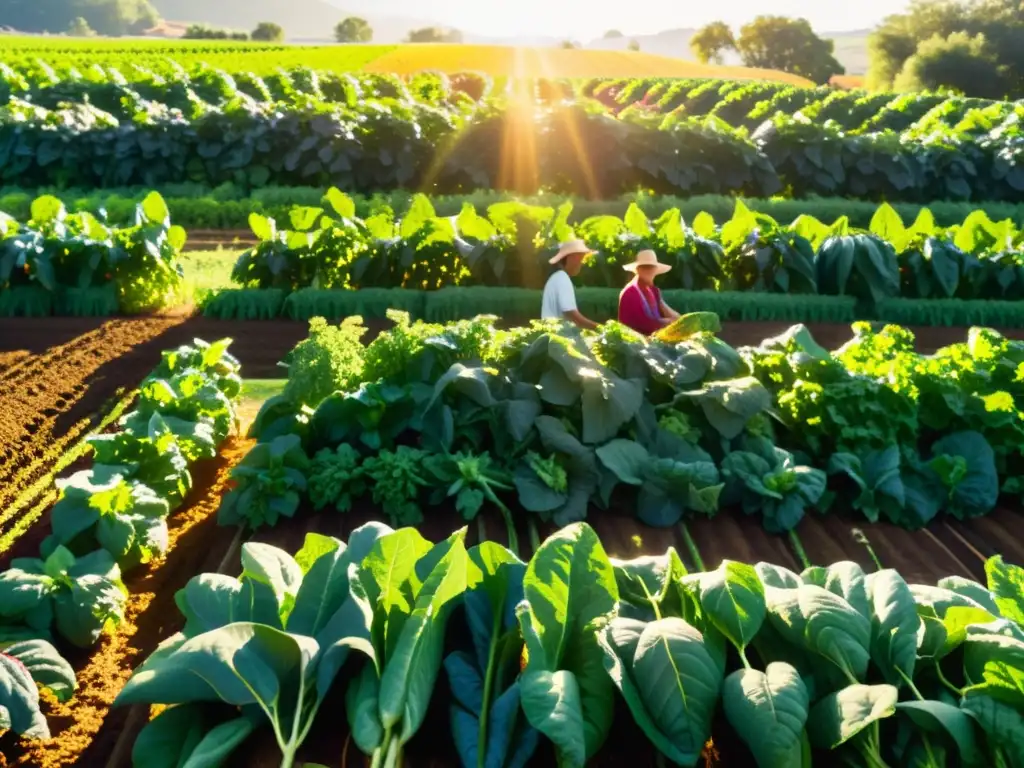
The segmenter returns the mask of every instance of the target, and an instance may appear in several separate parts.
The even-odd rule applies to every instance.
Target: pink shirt
[[[620,293],[618,316],[619,322],[640,333],[650,335],[664,327],[661,321],[661,298],[659,289],[654,286],[647,287],[640,284],[635,277]]]

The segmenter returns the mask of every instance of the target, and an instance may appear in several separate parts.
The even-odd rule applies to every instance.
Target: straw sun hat
[[[561,244],[557,253],[549,259],[549,263],[553,265],[558,263],[569,256],[579,254],[586,256],[596,252],[591,249],[581,240],[572,240]]]
[[[635,273],[638,267],[655,267],[655,274],[658,275],[666,273],[670,271],[672,267],[668,265],[659,262],[656,253],[652,250],[643,250],[637,254],[636,260],[629,264],[623,266],[624,270]]]

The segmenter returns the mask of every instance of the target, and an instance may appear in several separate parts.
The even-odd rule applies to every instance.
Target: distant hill
[[[333,40],[333,29],[338,22],[351,14],[334,4],[321,0],[151,0],[163,18],[174,22],[171,29],[190,23],[201,23],[218,27],[249,31],[262,21],[274,22],[283,26],[288,41],[305,42],[327,42]],[[405,38],[411,29],[431,25],[429,21],[370,15],[366,17],[374,31],[374,42],[396,43]]]

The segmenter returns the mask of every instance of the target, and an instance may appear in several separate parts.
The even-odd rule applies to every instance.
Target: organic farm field
[[[134,567],[127,560],[122,577],[129,596],[119,607],[121,617],[117,626],[108,626],[91,648],[76,648],[58,636],[70,628],[67,624],[58,624],[52,636],[78,678],[74,697],[62,703],[50,695],[43,696],[42,711],[49,722],[52,739],[18,740],[10,734],[0,740],[0,746],[9,764],[22,766],[147,766],[147,741],[173,736],[181,725],[166,718],[156,720],[152,726],[145,727],[151,716],[146,703],[169,703],[160,696],[147,693],[150,687],[141,680],[125,689],[135,667],[142,663],[160,642],[181,630],[188,635],[197,631],[186,620],[187,614],[178,617],[182,599],[204,600],[197,591],[193,598],[173,597],[188,584],[190,594],[203,583],[193,579],[198,573],[223,574],[205,579],[241,576],[244,585],[262,584],[260,573],[270,573],[268,556],[289,569],[287,556],[301,551],[298,562],[314,562],[323,557],[332,538],[350,542],[350,546],[361,550],[368,546],[364,537],[386,534],[377,521],[388,520],[393,526],[402,521],[409,525],[422,510],[423,519],[415,524],[427,542],[444,541],[452,531],[467,524],[467,509],[463,498],[429,501],[429,495],[414,491],[416,506],[408,507],[411,498],[382,495],[375,501],[367,488],[365,497],[359,496],[360,490],[347,484],[342,474],[333,475],[338,486],[325,485],[326,476],[316,480],[316,465],[327,458],[315,448],[328,434],[322,431],[329,426],[335,436],[327,439],[337,440],[348,419],[331,417],[329,422],[323,420],[341,404],[340,395],[330,396],[310,415],[309,432],[291,418],[290,407],[280,407],[301,392],[329,391],[338,376],[354,371],[351,353],[357,348],[324,336],[315,323],[310,335],[310,327],[305,322],[269,321],[267,322],[216,321],[206,318],[177,319],[156,339],[130,354],[131,364],[111,361],[101,364],[92,377],[98,392],[117,393],[111,378],[121,387],[133,388],[149,369],[184,400],[176,403],[153,400],[156,390],[148,394],[145,384],[140,400],[125,404],[136,408],[161,408],[184,446],[194,440],[179,422],[187,413],[195,413],[187,404],[185,381],[205,370],[205,377],[225,376],[217,386],[236,404],[231,407],[251,419],[260,404],[252,399],[270,397],[269,410],[257,417],[253,438],[263,441],[261,449],[243,437],[231,437],[222,443],[215,458],[201,458],[194,465],[189,460],[190,488],[182,503],[167,519],[166,554]],[[808,511],[788,536],[763,531],[758,516],[744,515],[740,507],[724,506],[717,514],[685,512],[678,524],[652,526],[650,500],[638,499],[621,484],[607,510],[598,505],[587,513],[588,527],[573,526],[558,533],[559,525],[544,515],[535,516],[520,506],[524,490],[503,491],[494,487],[511,511],[517,551],[528,565],[524,572],[525,599],[542,616],[547,609],[528,585],[542,571],[547,574],[540,583],[549,584],[559,570],[557,562],[568,562],[587,553],[592,563],[601,563],[607,555],[616,578],[611,602],[619,606],[617,611],[641,618],[646,610],[655,612],[640,620],[651,623],[651,631],[669,629],[657,623],[675,615],[685,618],[701,631],[709,644],[719,624],[669,608],[669,602],[658,602],[653,609],[643,596],[627,588],[631,578],[642,578],[653,600],[668,600],[659,590],[696,580],[710,589],[717,579],[725,578],[731,589],[751,588],[747,571],[739,563],[773,563],[774,567],[759,564],[755,581],[754,600],[767,599],[765,630],[781,608],[776,602],[783,594],[770,591],[777,588],[796,589],[792,583],[775,581],[802,572],[806,585],[829,582],[817,581],[819,571],[805,569],[808,564],[839,569],[833,571],[837,577],[860,579],[881,566],[895,570],[882,570],[867,583],[898,574],[910,584],[943,584],[943,595],[955,595],[973,580],[989,581],[994,595],[1005,595],[999,561],[985,561],[1000,552],[1006,561],[1024,562],[1024,551],[1014,534],[1019,514],[1002,507],[974,519],[947,513],[935,518],[922,530],[908,530],[906,523],[896,524],[884,513],[882,521],[871,522],[859,514],[833,509],[824,515]],[[441,331],[461,344],[482,342],[479,331],[464,333],[475,326],[466,324],[405,330],[392,321],[370,323],[366,334],[347,337],[367,352],[359,353],[364,365],[377,366],[377,374],[365,369],[361,376],[382,376],[384,381],[399,385],[407,362],[402,362],[409,354],[413,359],[428,353],[421,365],[434,355],[413,341]],[[430,690],[416,696],[428,696],[432,704],[417,733],[403,749],[402,764],[456,766],[467,763],[462,743],[449,729],[461,727],[449,722],[450,688],[457,684],[455,661],[445,662]],[[345,706],[344,688],[356,685],[357,678],[342,674],[324,699],[324,712],[335,711],[338,716],[317,718],[297,757],[296,765],[315,760],[325,766],[340,760],[348,764],[360,764],[358,753],[360,749],[374,750],[366,734],[356,730],[348,737],[338,723]],[[74,332],[67,319],[0,320],[0,359],[8,361],[1,375],[6,378],[34,362],[37,367],[52,359],[57,350],[48,355],[49,341],[62,341]],[[691,764],[690,753],[676,753],[648,727],[642,710],[617,705],[614,726],[600,750],[595,747],[589,765],[619,765],[627,755],[653,763],[659,745],[679,764]],[[694,742],[694,760],[703,751],[713,765],[749,764],[750,754],[734,734],[744,734],[744,725],[730,715],[730,704],[715,704],[719,694],[706,699],[702,713],[688,727],[699,729]],[[513,556],[499,553],[498,544],[480,544],[487,541],[509,544],[508,522],[499,508],[484,500],[466,532],[469,562],[478,562],[486,551],[488,557],[499,556],[500,563]],[[231,728],[238,731],[238,738],[223,742],[223,746],[238,744],[226,766],[279,765],[278,744],[270,729],[241,727],[240,723]],[[63,524],[58,519],[67,515],[56,510],[52,517],[48,503],[39,519],[13,542],[13,548],[0,558],[0,568],[18,567],[13,558],[35,557],[51,530],[58,532]],[[559,752],[573,747],[563,742],[557,728],[547,726],[525,698],[517,727],[527,729],[526,739],[531,744],[530,728],[539,728],[542,737],[530,765],[554,765]],[[758,345],[767,337],[798,338],[805,349],[811,349],[806,338],[785,335],[785,324],[726,324],[720,336],[731,346]],[[300,471],[305,486],[294,508],[288,502],[282,506],[272,496],[296,482],[295,445],[286,449],[281,434],[298,429],[311,453]],[[202,716],[194,704],[178,711],[183,716],[188,712],[193,727],[201,733],[219,723],[231,722],[231,708],[221,704],[204,705]],[[919,329],[913,343],[926,354],[965,338],[967,329]],[[849,326],[814,325],[811,327],[815,340],[829,348],[837,348],[852,339]],[[233,337],[231,359],[203,351],[217,347],[188,346],[193,337],[215,338],[222,334]],[[465,619],[461,610],[450,615],[445,656],[457,651],[461,632],[454,627]],[[773,659],[756,630],[747,652],[756,667]],[[941,687],[929,688],[931,678],[925,667],[914,673],[916,688],[926,697],[942,700]],[[593,565],[578,576],[569,577],[563,586],[572,593],[576,589],[592,595],[578,578],[593,578],[605,566]],[[408,529],[395,534],[394,544],[412,547],[416,552],[430,547]],[[919,611],[935,599],[934,587],[912,587]],[[263,515],[256,510],[276,510],[275,515],[284,514],[271,524],[274,517],[252,518],[251,525],[237,527],[232,522],[238,515]],[[896,686],[887,683],[872,683],[871,696],[903,697]],[[398,424],[400,400],[388,407],[396,411],[386,411],[380,429],[393,430]],[[92,467],[87,453],[77,459],[70,469],[94,473],[94,483],[102,467]],[[975,705],[989,706],[989,700],[977,692],[964,699],[963,710],[972,712]],[[597,685],[609,703],[619,695],[615,691],[614,675]],[[466,383],[450,389],[450,397],[464,397],[456,392],[471,394],[469,368],[459,374]],[[224,503],[227,497],[259,488],[260,496],[252,495],[246,504]],[[944,664],[954,686],[964,684],[951,656]],[[681,413],[690,413],[688,430],[710,428],[680,402]],[[557,661],[549,657],[542,664],[563,665],[568,674],[582,674],[568,659]],[[972,337],[970,355],[982,355],[981,338],[989,345],[995,337]],[[8,618],[0,621],[0,637],[9,637],[17,623]],[[281,369],[273,363],[278,359],[291,357],[287,381],[281,381]],[[298,587],[295,612],[304,611],[307,591]],[[907,728],[897,720],[882,722],[883,733]],[[712,602],[700,603],[728,629],[730,620],[715,613]],[[445,548],[423,562],[449,563]],[[256,479],[266,473],[285,472],[270,485]],[[592,699],[588,695],[580,704],[586,712],[605,699]],[[694,574],[708,569],[705,575],[677,582],[685,568]],[[240,389],[230,371],[241,370],[247,381]],[[456,402],[445,399],[465,419],[473,416]],[[711,336],[700,336],[682,344],[711,344]],[[434,371],[442,371],[450,358],[441,358],[431,363]],[[530,661],[520,679],[520,686],[532,680]],[[85,342],[89,339],[88,320],[79,321]],[[229,476],[232,468],[248,464],[258,474],[240,470]],[[870,674],[884,673],[884,664],[875,660]],[[223,408],[223,400],[211,401],[200,409]],[[217,620],[203,608],[204,621],[214,621],[209,631],[215,630]],[[306,578],[313,579],[327,564],[311,568]],[[135,476],[134,484],[153,471],[144,467]],[[357,451],[367,450],[359,438],[350,438]],[[611,343],[615,333],[608,328],[601,344]],[[191,748],[178,734],[170,741],[182,744],[186,752]],[[606,449],[599,450],[600,461],[612,461]],[[1017,346],[1004,347],[1001,354],[1015,355]],[[723,560],[733,561],[714,575],[717,564]],[[660,560],[632,560],[642,556],[667,556]],[[23,352],[13,357],[7,350],[19,345]],[[338,494],[352,493],[351,507]],[[484,477],[500,482],[493,468]],[[699,685],[684,674],[684,686]],[[124,324],[144,324],[147,320],[124,320]],[[125,419],[129,425],[141,423],[136,416]],[[452,446],[453,455],[462,456],[465,450]],[[125,691],[118,706],[111,708],[119,693]],[[110,435],[117,427],[110,423],[104,429]],[[879,748],[889,751],[889,741],[883,740]],[[854,601],[854,593],[844,593],[844,600]],[[830,475],[829,486],[842,478]],[[706,751],[701,748],[710,736],[711,744]],[[156,350],[165,349],[170,355],[159,356]],[[455,550],[459,551],[460,539],[453,539]],[[269,544],[273,549],[259,549],[258,544]],[[976,592],[961,592],[978,600]],[[822,746],[818,736],[812,736],[813,743]],[[130,517],[128,510],[112,513]],[[332,448],[329,453],[341,457],[342,453]],[[491,715],[496,728],[498,711]],[[371,396],[373,385],[361,397]],[[539,664],[535,651],[529,657]],[[645,569],[655,565],[649,577]],[[805,680],[810,680],[810,672],[803,672]],[[545,430],[542,416],[537,424]],[[346,511],[333,510],[334,503]],[[881,349],[873,340],[870,348]],[[7,577],[0,577],[0,590]],[[618,370],[624,361],[612,364]],[[379,433],[387,441],[388,431]],[[814,591],[809,585],[798,589]],[[463,358],[466,364],[472,364],[471,358]],[[293,626],[288,632],[302,632]],[[271,464],[262,465],[269,455]],[[466,611],[472,601],[467,596]],[[602,375],[615,377],[607,370]],[[387,544],[381,552],[391,551]]]
[[[935,94],[873,94],[810,88],[731,70],[680,78],[643,54],[432,46],[274,46],[17,39],[0,57],[0,182],[27,190],[0,218],[0,766],[30,768],[159,768],[163,766],[446,768],[660,765],[779,768],[835,765],[1024,768],[1024,545],[1019,534],[1024,483],[1024,165],[1020,105]],[[658,281],[680,318],[648,338],[614,321],[625,266],[647,247],[673,268]],[[577,237],[593,250],[575,279],[579,306],[598,328],[535,319],[553,249]],[[178,204],[152,190],[178,188]]]

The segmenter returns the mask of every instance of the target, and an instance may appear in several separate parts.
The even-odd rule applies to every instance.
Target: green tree
[[[621,31],[612,29],[614,30],[608,30],[604,35],[604,39],[616,39],[624,37],[624,35]]]
[[[627,50],[635,52],[638,52],[642,49],[638,41],[632,38],[627,45]]]
[[[348,17],[336,25],[334,32],[336,41],[340,43],[363,43],[370,42],[373,37],[373,31],[368,22],[364,19],[356,17]]]
[[[724,51],[736,49],[736,42],[730,27],[722,21],[717,21],[709,24],[697,31],[690,40],[689,44],[692,52],[699,61],[706,64],[712,62],[722,64]]]
[[[736,46],[745,66],[780,70],[801,76],[820,84],[826,84],[835,75],[845,73],[845,69],[834,57],[834,41],[825,40],[816,35],[807,20],[775,16],[760,16],[741,28]]]
[[[438,27],[429,27],[410,31],[407,37],[407,42],[412,43],[462,43],[462,33],[457,30]]]
[[[72,20],[68,27],[67,35],[77,37],[90,37],[95,36],[96,32],[92,29],[84,18],[79,16]]]
[[[982,34],[986,42],[984,59],[991,55],[999,67],[999,82],[1005,89],[1004,95],[1010,98],[1024,97],[1024,17],[1019,0],[915,0],[906,13],[889,16],[869,38],[869,68],[867,82],[871,89],[885,89],[893,87],[899,76],[904,84],[910,81],[903,74],[906,64],[927,43],[926,59],[936,59],[936,38],[948,42],[953,34],[963,33],[973,40]],[[955,71],[946,69],[950,81],[939,85],[958,88],[958,82],[967,86],[965,94],[978,96],[991,91],[991,81],[964,82]],[[944,47],[950,55],[955,48],[961,58],[971,49],[962,36]],[[975,53],[967,56],[978,64],[977,47]],[[944,53],[939,59],[948,58]]]
[[[573,41],[569,40],[563,40],[559,46],[563,49],[577,49],[581,46],[579,44]]]
[[[908,58],[894,83],[895,91],[911,91],[949,89],[984,98],[1002,99],[1008,89],[1004,74],[989,43],[983,35],[970,36],[967,32],[956,32],[944,39],[936,36],[921,43],[914,54]]]
[[[251,34],[251,39],[255,41],[274,42],[283,42],[285,35],[284,30],[280,25],[270,22],[260,22]]]

